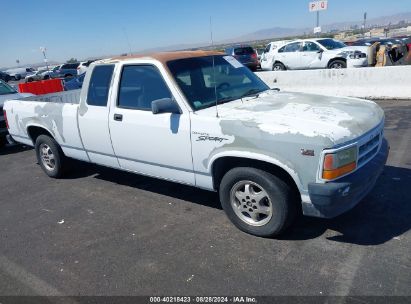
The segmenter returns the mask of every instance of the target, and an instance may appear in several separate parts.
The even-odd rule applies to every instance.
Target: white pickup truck
[[[281,92],[270,88],[254,74],[232,57],[216,52],[187,52],[163,53],[137,57],[122,57],[103,60],[91,64],[81,91],[73,91],[7,101],[4,107],[10,133],[16,141],[35,147],[38,161],[45,173],[52,177],[61,177],[67,168],[67,159],[71,158],[177,182],[219,192],[221,203],[231,221],[242,230],[258,236],[274,236],[283,232],[299,211],[308,216],[333,218],[355,206],[372,188],[383,169],[388,155],[388,145],[383,135],[384,113],[375,102],[357,99]]]

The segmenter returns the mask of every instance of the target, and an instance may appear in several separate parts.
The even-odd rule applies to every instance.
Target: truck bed
[[[81,89],[77,89],[79,90],[73,90],[55,93],[53,93],[42,95],[32,96],[24,98],[18,99],[17,100],[23,101],[44,102],[48,103],[51,102],[60,103],[79,104],[80,98]]]
[[[80,97],[80,90],[69,91],[35,96],[6,101],[6,105],[7,115],[9,123],[9,134],[17,141],[27,145],[34,145],[30,129],[38,127],[47,130],[60,145],[67,156],[77,156],[72,153],[78,153],[84,149],[82,144],[78,128],[77,114]]]

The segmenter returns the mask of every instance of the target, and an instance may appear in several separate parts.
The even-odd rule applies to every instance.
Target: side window
[[[282,53],[285,52],[286,46],[283,47],[278,50],[278,53]]]
[[[156,67],[151,65],[132,65],[128,66],[124,66],[121,76],[118,98],[118,106],[122,108],[145,110],[151,111],[151,103],[155,100],[166,98],[172,98],[171,93],[162,76]]]
[[[93,70],[89,85],[87,99],[87,103],[88,105],[105,107],[107,104],[110,85],[114,68],[114,65],[103,65],[99,66],[96,66]]]
[[[294,42],[296,43],[292,43],[285,46],[284,52],[296,52],[300,51],[301,43],[299,42]]]
[[[320,51],[320,48],[316,43],[312,42],[305,42],[303,49],[303,52],[316,52]]]

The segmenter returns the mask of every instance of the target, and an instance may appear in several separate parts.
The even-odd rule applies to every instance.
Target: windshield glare
[[[18,92],[10,86],[5,83],[1,81],[0,82],[0,95],[14,94]]]
[[[346,47],[346,45],[342,42],[332,39],[322,39],[317,41],[319,43],[327,49],[330,50],[338,49]]]
[[[214,106],[217,98],[218,103],[223,103],[238,99],[248,95],[255,94],[269,89],[269,87],[252,72],[241,64],[231,56],[206,56],[207,57],[200,57],[181,59],[168,62],[169,69],[180,88],[193,109],[198,110]],[[214,70],[213,67],[213,57],[214,57]]]

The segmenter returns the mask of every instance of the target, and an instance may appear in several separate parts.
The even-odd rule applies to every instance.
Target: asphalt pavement
[[[61,180],[50,179],[42,171],[36,162],[34,150],[20,146],[10,146],[0,150],[0,295],[250,295],[372,295],[376,296],[405,295],[411,296],[411,194],[411,101],[382,101],[386,116],[385,135],[392,146],[387,166],[374,189],[361,204],[346,214],[331,220],[303,218],[279,239],[266,239],[244,234],[231,224],[221,208],[216,194],[181,185],[87,164],[76,162],[69,177]]]

